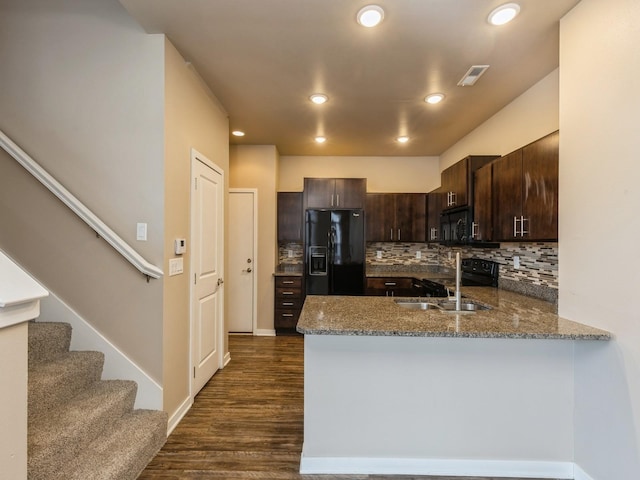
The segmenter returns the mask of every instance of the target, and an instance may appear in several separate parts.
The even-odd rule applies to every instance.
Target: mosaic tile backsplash
[[[494,261],[500,264],[499,287],[557,302],[558,278],[558,252],[557,243],[501,243],[499,248],[490,249],[482,248],[444,246],[422,243],[399,243],[381,242],[367,244],[366,259],[368,265],[377,266],[403,265],[411,268],[434,266],[442,266],[455,267],[455,252],[460,251],[463,257],[476,257]],[[279,244],[279,262],[285,264],[300,264],[303,260],[303,252],[301,243]],[[519,257],[520,269],[514,268],[514,257]],[[419,251],[420,258],[416,258]]]

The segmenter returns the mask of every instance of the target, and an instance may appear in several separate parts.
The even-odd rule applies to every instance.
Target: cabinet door
[[[333,207],[346,208],[365,208],[366,188],[366,179],[360,178],[341,178],[339,179],[335,179],[334,202]]]
[[[437,189],[427,194],[427,214],[426,237],[426,242],[438,242],[440,239],[440,216],[442,209],[442,202],[443,196],[440,189]]]
[[[559,133],[555,132],[523,148],[522,153],[523,177],[523,197],[522,214],[525,219],[524,228],[527,233],[523,237],[528,240],[557,240],[558,234],[558,155]]]
[[[335,202],[334,192],[335,186],[335,180],[331,178],[304,178],[304,200],[305,208],[331,208],[335,205],[331,202]]]
[[[302,242],[302,224],[303,220],[302,207],[302,192],[278,192],[277,201],[278,242]]]
[[[495,215],[493,224],[494,226],[494,240],[501,241],[512,241],[515,237],[514,220],[517,216],[518,220],[522,214],[521,206],[522,204],[522,148],[505,156],[493,163],[493,195],[494,211]]]
[[[367,234],[366,241],[371,242],[378,242],[391,241],[391,229],[393,228],[394,212],[394,207],[393,196],[389,194],[366,194],[366,204],[365,208],[366,216],[366,230]]]
[[[472,239],[476,241],[488,241],[492,240],[493,229],[492,224],[492,165],[489,164],[477,170],[474,175],[474,221],[472,227]]]
[[[445,207],[451,207],[464,206],[468,204],[467,192],[468,186],[469,158],[465,158],[444,170],[441,179],[445,194]]]
[[[425,242],[426,194],[409,194],[395,194],[395,224],[394,239],[397,241],[410,242]]]

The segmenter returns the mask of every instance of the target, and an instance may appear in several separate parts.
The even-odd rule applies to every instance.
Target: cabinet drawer
[[[274,324],[276,329],[283,328],[292,329],[296,327],[299,317],[300,312],[296,310],[292,310],[276,309],[275,312]]]
[[[297,299],[301,298],[302,291],[300,287],[276,287],[276,299],[283,299],[288,298]]]
[[[275,297],[275,308],[281,310],[301,310],[304,301],[300,298],[287,298]]]
[[[412,288],[412,280],[411,278],[375,277],[367,278],[367,288],[378,289],[384,289],[388,290],[399,289]]]
[[[288,289],[296,288],[301,289],[302,285],[302,277],[297,277],[279,276],[275,278],[275,284],[276,288],[290,288]]]

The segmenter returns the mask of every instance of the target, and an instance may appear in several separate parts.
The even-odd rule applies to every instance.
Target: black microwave
[[[470,232],[472,221],[472,212],[470,207],[460,207],[449,209],[442,212],[440,218],[440,242],[444,244],[466,244],[470,243]]]

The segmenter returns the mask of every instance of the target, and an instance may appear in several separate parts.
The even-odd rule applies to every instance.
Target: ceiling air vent
[[[465,74],[459,82],[458,82],[457,86],[471,86],[475,84],[478,79],[482,76],[489,67],[489,65],[473,65]]]

